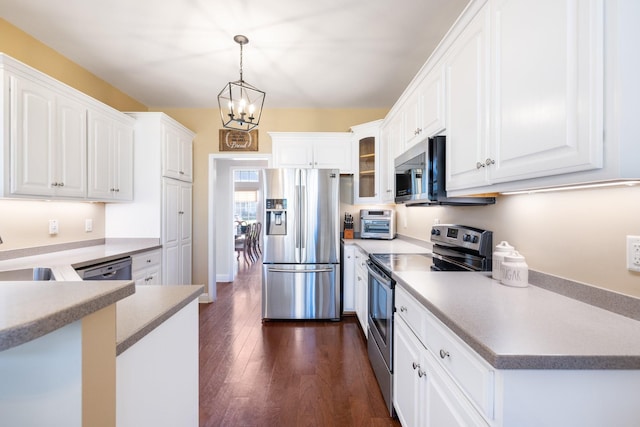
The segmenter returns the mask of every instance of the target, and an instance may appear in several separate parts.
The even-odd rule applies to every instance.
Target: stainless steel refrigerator
[[[263,227],[262,319],[340,319],[339,208],[339,169],[264,169],[262,179],[265,212]]]

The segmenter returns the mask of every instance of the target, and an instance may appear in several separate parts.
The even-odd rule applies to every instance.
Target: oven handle
[[[375,264],[369,260],[367,260],[367,268],[370,274],[384,286],[391,289],[393,282],[391,278],[387,275],[379,268]]]

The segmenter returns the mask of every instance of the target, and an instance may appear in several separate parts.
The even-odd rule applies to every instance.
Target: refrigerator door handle
[[[306,186],[301,184],[300,189],[300,210],[301,214],[300,219],[300,247],[303,252],[303,254],[306,247],[306,242],[307,220],[308,210],[306,194]],[[305,255],[305,259],[303,262],[307,260]]]
[[[310,273],[327,272],[331,272],[335,270],[332,268],[320,268],[314,269],[296,270],[292,269],[272,268],[268,268],[269,273],[270,272],[287,273]]]

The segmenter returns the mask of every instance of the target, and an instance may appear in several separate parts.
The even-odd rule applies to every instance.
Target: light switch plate
[[[93,228],[93,223],[92,219],[86,219],[85,222],[85,232],[92,232]]]

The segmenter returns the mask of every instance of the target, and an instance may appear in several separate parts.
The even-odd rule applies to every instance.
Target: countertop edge
[[[0,351],[7,350],[20,345],[34,340],[70,324],[135,293],[135,284],[131,281],[127,285],[112,291],[106,294],[99,295],[91,298],[50,314],[16,326],[3,330],[0,336]]]
[[[441,310],[424,297],[408,283],[398,277],[394,277],[398,285],[408,292],[421,304],[468,346],[490,365],[495,369],[510,370],[631,370],[640,369],[640,358],[636,356],[616,355],[591,355],[587,356],[575,355],[559,355],[511,354],[497,354],[488,347],[484,343],[468,333]]]
[[[194,289],[189,294],[185,295],[175,304],[148,322],[142,325],[138,328],[130,335],[116,343],[116,356],[120,355],[139,341],[179,311],[201,295],[204,291],[204,285],[188,285]]]

